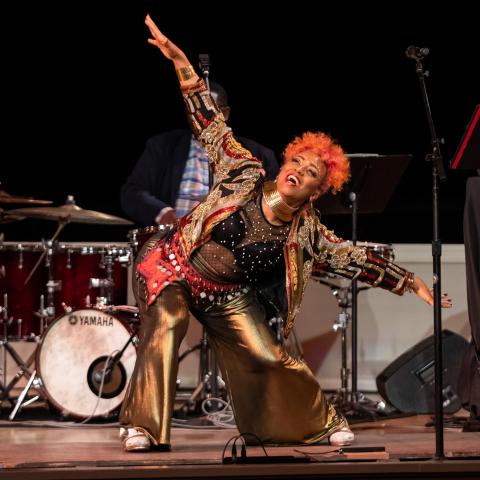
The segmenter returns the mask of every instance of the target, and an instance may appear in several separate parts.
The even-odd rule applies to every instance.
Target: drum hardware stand
[[[341,331],[341,365],[340,374],[341,384],[340,388],[332,398],[331,400],[334,406],[340,411],[344,412],[349,411],[351,394],[348,387],[348,380],[351,372],[348,367],[347,352],[347,335],[348,325],[351,318],[349,311],[352,307],[352,293],[351,282],[344,279],[338,284],[317,278],[314,278],[315,281],[329,287],[337,300],[340,310],[338,317],[332,327],[335,332]],[[358,291],[370,289],[369,285],[358,289]]]
[[[39,310],[34,314],[40,318],[40,334],[43,334],[50,321],[55,318],[54,293],[62,288],[61,281],[53,280],[52,269],[52,265],[53,247],[54,243],[65,226],[69,223],[69,219],[62,219],[59,220],[57,229],[51,239],[45,242],[46,248],[45,248],[24,282],[23,287],[25,287],[28,283],[44,258],[46,258],[45,265],[48,270],[48,280],[46,285],[47,289],[47,306],[45,309],[44,300],[44,295],[40,295],[40,303]]]
[[[268,321],[268,325],[274,330],[277,343],[285,347],[289,354],[296,359],[303,361],[304,359],[304,353],[300,341],[299,342],[294,326],[292,329],[290,335],[288,339],[292,345],[287,345],[284,334],[284,321],[283,317],[279,315],[278,317],[273,317]]]
[[[304,360],[304,354],[303,349],[300,342],[299,341],[295,330],[293,326],[289,337],[290,338],[293,345],[293,346],[289,348],[289,353],[295,358],[302,361]]]
[[[19,369],[8,385],[1,386],[2,393],[1,391],[0,403],[5,399],[9,401],[13,404],[12,400],[9,393],[14,387],[23,376],[29,380],[35,377],[35,371],[33,374],[29,371],[28,367],[34,362],[36,354],[36,349],[32,353],[25,363],[18,354],[8,342],[9,341],[1,341],[1,345],[11,356],[20,368]],[[28,391],[28,389],[24,389],[25,393],[22,398],[23,399]]]
[[[31,398],[25,402],[23,402],[31,387],[38,389],[40,389],[42,385],[41,379],[36,376],[36,370],[34,370],[30,376],[26,386],[22,391],[17,400],[14,408],[8,417],[10,421],[14,421],[13,420],[20,409],[32,403],[40,398],[41,396],[40,394],[35,396]]]
[[[33,313],[40,319],[40,335],[42,335],[50,323],[56,316],[56,310],[54,304],[54,292],[61,289],[61,282],[57,281],[49,280],[46,285],[47,285],[47,301],[48,305],[45,309],[45,301],[44,294],[40,295],[40,301],[39,310]],[[69,308],[63,303],[66,313]]]
[[[0,323],[3,323],[3,337],[0,341],[0,345],[4,350],[3,367],[4,381],[0,383],[0,405],[4,400],[8,400],[13,405],[12,399],[9,393],[23,376],[28,379],[32,376],[29,368],[34,361],[36,353],[36,348],[34,351],[26,361],[23,360],[10,343],[7,336],[7,327],[10,321],[8,318],[8,298],[7,294],[4,294],[4,303],[3,307],[0,307],[0,312],[2,316],[2,319]],[[7,352],[20,368],[10,382],[6,385],[7,356]]]
[[[197,350],[200,350],[199,375],[199,382],[189,397],[180,409],[185,415],[195,410],[195,405],[197,401],[207,401],[207,405],[210,411],[216,411],[222,408],[222,405],[218,405],[210,400],[210,398],[219,398],[221,388],[224,388],[225,384],[219,374],[218,365],[214,357],[214,353],[209,344],[208,340],[208,336],[204,327],[201,341],[196,345],[182,353],[179,357],[179,363],[191,353]],[[203,398],[198,398],[203,394]]]
[[[348,381],[350,370],[348,369],[347,354],[347,330],[350,317],[348,310],[351,306],[351,290],[350,286],[336,286],[326,281],[319,279],[314,279],[320,283],[328,286],[337,300],[340,310],[338,318],[335,322],[332,327],[335,332],[340,330],[341,334],[341,365],[340,374],[341,384],[340,388],[332,398],[332,402],[334,406],[339,408],[347,403],[349,398]]]
[[[70,220],[67,218],[61,218],[58,222],[58,227],[51,239],[45,242],[48,248],[43,251],[36,263],[30,272],[28,276],[24,282],[23,286],[26,286],[35,272],[38,268],[40,264],[47,254],[48,253],[51,262],[52,251],[52,247],[54,243],[62,231],[69,222]],[[49,260],[46,261],[49,262]]]
[[[106,278],[90,278],[89,284],[91,288],[100,288],[100,295],[97,299],[97,307],[101,307],[109,305],[113,305],[113,289],[115,285],[115,282],[113,278],[113,268],[114,258],[117,258],[117,261],[123,266],[130,264],[130,257],[128,253],[122,256],[114,257],[114,253],[109,249],[106,254],[102,254],[101,263],[100,262],[101,268],[106,269]]]

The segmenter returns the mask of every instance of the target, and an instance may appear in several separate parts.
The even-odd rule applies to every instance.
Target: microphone
[[[407,58],[408,58],[416,60],[420,60],[429,54],[429,49],[424,47],[409,46],[406,50],[405,54]]]
[[[206,78],[208,78],[210,71],[210,64],[209,55],[207,54],[199,54],[199,67],[201,71],[203,76]]]

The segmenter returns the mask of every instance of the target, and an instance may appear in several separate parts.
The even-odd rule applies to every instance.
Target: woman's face
[[[277,189],[286,203],[293,207],[299,207],[309,201],[313,201],[320,195],[322,185],[327,173],[327,167],[319,155],[312,151],[304,151],[285,161],[280,170],[277,180]]]

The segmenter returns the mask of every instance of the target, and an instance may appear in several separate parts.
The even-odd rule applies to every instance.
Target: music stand
[[[450,169],[480,169],[480,105],[477,105],[469,122],[455,154],[451,162]]]
[[[472,177],[467,180],[463,224],[464,239],[468,314],[471,336],[471,341],[467,351],[462,360],[463,373],[458,386],[461,400],[468,404],[470,415],[464,424],[463,431],[480,431],[480,422],[478,410],[479,396],[476,380],[478,374],[474,360],[469,362],[469,358],[476,359],[480,343],[480,260],[478,244],[478,232],[480,232],[480,177]],[[476,169],[480,175],[480,105],[477,105],[470,120],[467,125],[463,136],[451,161],[450,168],[455,170],[462,169]]]
[[[393,155],[363,154],[347,154],[350,161],[351,173],[351,179],[337,195],[327,194],[323,196],[317,201],[315,206],[323,213],[334,214],[352,214],[352,231],[351,240],[356,246],[357,238],[357,219],[358,213],[379,213],[383,212],[395,189],[400,179],[404,173],[412,157],[411,155]],[[365,397],[359,394],[357,387],[357,371],[358,291],[357,280],[353,280],[351,286],[351,395],[350,400],[335,406],[346,415],[358,417],[366,414],[370,417],[375,417],[371,410],[360,404],[359,399],[363,401]],[[342,365],[342,370],[346,372],[346,365]]]

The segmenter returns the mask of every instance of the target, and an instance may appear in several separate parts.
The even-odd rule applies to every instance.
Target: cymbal
[[[35,199],[31,197],[27,197],[13,196],[7,193],[6,191],[0,190],[0,203],[10,204],[19,203],[33,204],[42,205],[46,205],[54,203],[49,200],[45,200]]]
[[[58,207],[40,207],[24,208],[9,210],[9,214],[25,216],[31,218],[59,221],[63,220],[68,222],[94,224],[117,225],[130,225],[134,222],[119,217],[91,210],[85,210],[73,203],[68,203]]]

